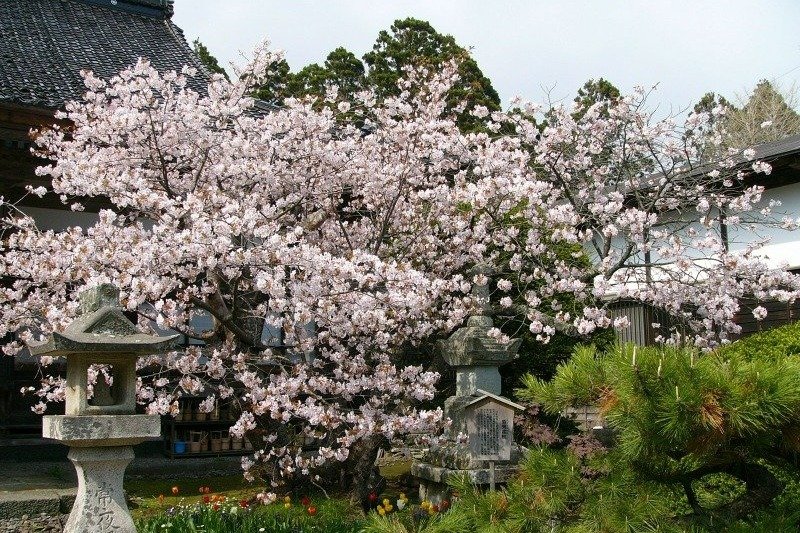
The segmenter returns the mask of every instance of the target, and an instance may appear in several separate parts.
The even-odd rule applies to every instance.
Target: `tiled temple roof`
[[[198,68],[198,76],[189,82],[193,89],[204,91],[206,87],[204,78],[209,75],[187,43],[182,32],[172,21],[172,0],[0,0],[0,102],[54,109],[61,108],[66,101],[80,98],[85,90],[79,71],[87,69],[104,78],[109,78],[141,57],[148,58],[158,71],[179,70],[186,64]]]

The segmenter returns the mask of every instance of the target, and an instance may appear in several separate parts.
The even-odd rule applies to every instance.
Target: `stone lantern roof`
[[[499,366],[513,360],[521,343],[521,339],[515,339],[504,345],[488,335],[488,331],[493,327],[493,320],[487,316],[471,316],[464,327],[460,328],[441,344],[443,357],[447,363],[454,367],[469,366]]]
[[[31,355],[66,356],[79,353],[127,353],[133,355],[143,355],[170,350],[180,335],[162,336],[155,336],[143,333],[122,312],[118,306],[118,290],[110,285],[102,285],[82,293],[80,297],[81,314],[61,332],[54,332],[46,341],[39,343],[32,342],[28,345]]]

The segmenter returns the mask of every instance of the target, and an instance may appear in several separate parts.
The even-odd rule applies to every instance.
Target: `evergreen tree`
[[[800,117],[794,108],[797,103],[793,91],[783,94],[770,82],[762,79],[756,86],[745,104],[739,109],[735,109],[728,113],[726,120],[727,144],[732,147],[741,148],[773,141],[795,134],[800,133]]]
[[[380,97],[398,94],[397,80],[404,75],[404,67],[425,65],[436,68],[443,62],[455,59],[460,61],[459,74],[461,78],[460,83],[450,91],[448,102],[451,108],[462,102],[468,103],[466,109],[459,114],[459,125],[463,130],[468,131],[480,128],[481,120],[468,112],[476,106],[484,106],[490,111],[498,110],[500,106],[500,98],[490,81],[483,73],[465,48],[457,44],[453,36],[440,34],[428,22],[412,18],[394,21],[389,31],[381,31],[371,51],[363,56],[369,68],[367,79],[369,85],[375,89]]]
[[[351,52],[342,47],[338,47],[327,56],[323,66],[316,63],[308,65],[292,76],[288,83],[288,92],[293,96],[298,97],[308,95],[324,97],[328,86],[334,85],[339,88],[339,93],[346,99],[365,88],[365,68],[363,63]]]
[[[714,92],[708,92],[694,105],[693,112],[698,113],[704,112],[707,113],[712,114],[714,110],[719,107],[728,110],[736,110],[735,106],[728,101],[724,96],[715,94]]]
[[[266,81],[253,92],[254,97],[274,105],[280,105],[286,97],[294,96],[291,92],[289,86],[292,77],[289,66],[285,59],[281,59],[273,62],[266,67]]]
[[[607,116],[608,105],[620,97],[620,92],[617,87],[607,80],[601,77],[596,80],[590,79],[578,90],[577,95],[574,100],[581,107],[576,113],[576,118],[581,117],[589,107],[598,103],[603,103],[602,112],[603,116]]]
[[[220,65],[216,57],[212,55],[206,46],[197,38],[192,43],[194,51],[204,66],[213,74],[222,74],[227,80],[228,78],[227,72]]]
[[[791,453],[800,449],[800,359],[796,357],[762,357],[757,353],[725,348],[703,355],[689,348],[646,348],[619,345],[601,355],[592,347],[580,347],[569,362],[561,366],[550,384],[528,377],[519,393],[520,398],[541,402],[548,413],[559,413],[569,406],[598,405],[616,436],[616,446],[609,452],[616,475],[628,470],[638,482],[682,489],[695,515],[705,515],[710,511],[703,507],[695,492],[695,484],[714,474],[724,474],[742,482],[745,490],[716,511],[740,518],[768,506],[783,491],[783,484],[774,474],[770,466],[784,463]],[[761,334],[759,345],[771,344],[775,332]],[[779,334],[776,339],[787,338]]]
[[[740,149],[781,139],[788,136],[800,133],[800,116],[795,109],[799,103],[794,89],[783,92],[779,90],[769,80],[761,80],[746,100],[738,107],[734,105],[723,96],[708,91],[695,105],[693,109],[695,113],[708,113],[711,119],[708,126],[722,133],[722,145],[711,152],[713,153],[730,148]],[[722,113],[714,112],[721,109]]]

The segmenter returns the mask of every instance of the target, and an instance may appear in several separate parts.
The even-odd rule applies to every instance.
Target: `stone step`
[[[0,519],[18,518],[25,515],[32,516],[43,514],[50,516],[69,513],[76,497],[77,488],[64,488],[62,489],[37,489],[6,491],[0,491]]]

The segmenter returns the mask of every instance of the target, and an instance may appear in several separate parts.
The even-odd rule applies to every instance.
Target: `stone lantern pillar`
[[[456,394],[445,400],[444,414],[452,423],[443,441],[431,447],[421,461],[413,463],[411,473],[420,479],[420,498],[437,504],[449,494],[448,480],[466,475],[475,485],[493,486],[495,481],[504,483],[514,472],[525,448],[513,443],[511,414],[524,408],[501,396],[500,366],[513,360],[521,343],[518,339],[503,345],[488,334],[494,323],[488,312],[489,290],[487,285],[474,285],[472,294],[483,306],[481,314],[469,317],[465,326],[458,329],[446,340],[440,343],[439,347],[446,362],[456,369]],[[496,453],[490,454],[481,451],[476,443],[483,442],[485,447],[487,435],[496,435],[497,442],[489,443]],[[477,268],[477,273],[486,273]],[[482,413],[485,408],[491,412]]]
[[[43,416],[43,436],[61,442],[70,447],[68,456],[75,466],[78,476],[78,493],[64,531],[68,533],[129,533],[135,533],[135,528],[124,498],[123,487],[124,471],[134,456],[132,445],[160,436],[160,416],[135,414],[136,382],[136,361],[139,356],[167,351],[173,348],[178,335],[163,337],[144,334],[121,311],[118,301],[119,292],[113,285],[102,285],[80,293],[80,315],[62,332],[55,332],[44,343],[30,343],[29,348],[31,355],[65,356],[67,360],[67,381],[65,415]],[[92,364],[109,365],[112,382],[109,388],[102,376],[97,379],[92,400],[87,397],[88,371]]]

